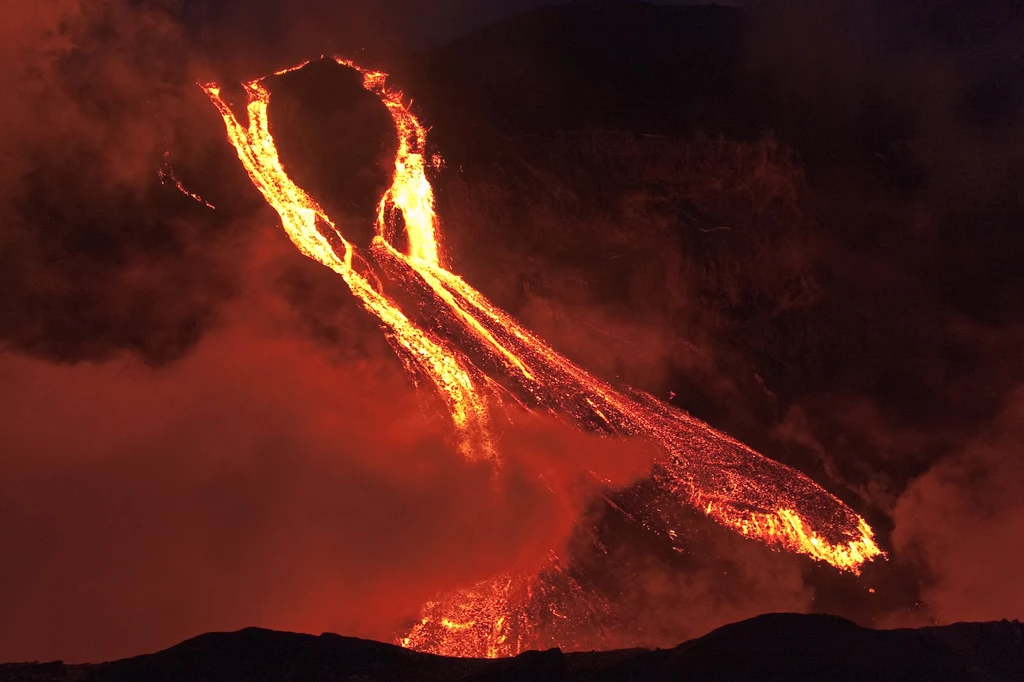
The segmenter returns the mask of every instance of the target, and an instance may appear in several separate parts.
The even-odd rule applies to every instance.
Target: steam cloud
[[[969,442],[963,452],[938,464],[911,484],[896,506],[893,540],[898,550],[921,562],[927,571],[922,596],[932,616],[941,623],[1019,618],[1024,612],[1024,589],[1015,578],[1024,559],[1024,548],[1019,540],[1024,532],[1024,504],[1019,493],[1024,476],[1024,390],[1019,388],[1010,394],[1005,407],[985,430]]]
[[[0,407],[0,437],[6,448],[0,467],[0,546],[4,547],[0,659],[62,656],[74,660],[122,656],[167,645],[205,629],[234,629],[255,623],[275,628],[356,633],[385,639],[438,590],[481,579],[514,566],[529,569],[564,542],[586,498],[575,496],[583,463],[619,486],[645,473],[652,455],[638,446],[587,436],[522,415],[502,439],[506,463],[497,479],[489,467],[467,465],[445,439],[441,425],[427,417],[399,367],[379,359],[336,364],[324,347],[283,330],[287,323],[255,310],[275,310],[274,302],[243,297],[183,360],[156,370],[127,355],[104,362],[61,366],[8,353],[0,355],[5,390]]]

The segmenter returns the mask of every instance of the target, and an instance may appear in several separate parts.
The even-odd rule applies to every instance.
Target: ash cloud
[[[8,53],[0,146],[5,176],[0,199],[0,285],[2,308],[0,339],[10,347],[61,360],[97,359],[121,350],[137,352],[156,365],[185,354],[215,315],[218,304],[234,295],[240,276],[231,255],[241,232],[229,209],[245,204],[230,197],[245,196],[239,172],[227,154],[210,153],[216,115],[207,115],[191,69],[188,49],[176,25],[160,12],[114,1],[86,0],[79,2],[11,3],[4,26],[16,39],[5,43]],[[170,150],[182,180],[194,184],[200,168],[213,172],[229,190],[209,197],[228,211],[213,212],[161,184],[156,172]]]
[[[895,507],[893,543],[906,561],[917,562],[925,569],[922,596],[929,617],[941,625],[956,622],[1021,618],[1024,613],[1024,591],[1016,577],[1024,558],[1024,547],[1019,539],[1024,535],[1024,504],[1019,493],[1024,482],[1024,389],[1019,387],[1009,395],[1005,406],[987,427],[967,444],[962,452],[940,462],[912,482]]]
[[[705,531],[710,537],[699,549],[708,559],[690,556],[691,563],[683,568],[664,558],[657,558],[646,552],[622,557],[615,570],[627,573],[621,577],[624,590],[618,599],[629,608],[630,625],[612,634],[613,646],[624,648],[639,646],[671,648],[686,640],[702,636],[718,627],[766,613],[805,613],[813,610],[815,589],[805,579],[800,560],[792,556],[773,552],[720,529],[708,527]]]
[[[4,378],[0,423],[4,454],[0,467],[0,542],[6,558],[0,570],[0,659],[100,660],[156,649],[200,632],[256,625],[313,632],[328,630],[386,639],[425,602],[440,592],[511,569],[531,570],[565,542],[585,501],[582,461],[602,477],[623,486],[646,472],[652,456],[642,447],[584,435],[538,418],[522,418],[501,437],[504,464],[497,475],[489,465],[465,463],[455,451],[446,425],[427,415],[397,363],[376,359],[337,361],[321,344],[293,333],[295,310],[285,302],[250,292],[226,309],[221,321],[185,358],[155,369],[124,353],[104,362],[59,365],[7,352],[0,355],[0,375]]]

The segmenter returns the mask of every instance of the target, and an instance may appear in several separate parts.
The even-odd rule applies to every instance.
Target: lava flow
[[[422,609],[421,617],[406,634],[396,640],[403,646],[444,656],[485,658],[512,655],[528,650],[543,650],[555,647],[574,648],[580,632],[598,630],[611,609],[606,599],[577,578],[557,556],[552,555],[543,570],[531,575],[501,575],[429,602]],[[592,641],[602,641],[599,633],[590,634]]]
[[[500,455],[490,426],[491,410],[500,409],[501,398],[510,398],[527,409],[549,413],[577,428],[601,434],[643,438],[656,443],[664,453],[652,474],[654,484],[671,496],[745,536],[856,573],[865,562],[881,554],[868,523],[802,473],[763,456],[687,414],[637,390],[612,385],[593,376],[558,353],[447,268],[439,242],[439,223],[434,211],[433,191],[426,174],[426,130],[404,104],[402,94],[387,85],[385,74],[336,57],[335,62],[361,72],[365,89],[377,95],[393,119],[399,142],[391,185],[380,201],[375,236],[366,253],[349,243],[324,209],[291,179],[280,161],[268,118],[269,91],[265,77],[243,84],[248,121],[240,122],[215,83],[202,86],[223,117],[227,135],[255,186],[279,215],[284,229],[300,252],[337,272],[368,311],[377,316],[391,344],[415,383],[432,385],[448,407],[465,457],[497,461]],[[425,607],[423,618],[401,642],[424,651],[462,655],[509,655],[538,645],[521,616],[529,602],[545,595],[543,579],[505,576],[453,594]],[[386,295],[382,282],[368,273],[370,263],[402,286],[401,297]],[[395,246],[404,229],[404,250]],[[413,298],[415,306],[397,302]]]

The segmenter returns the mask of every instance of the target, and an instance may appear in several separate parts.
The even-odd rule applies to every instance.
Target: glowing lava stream
[[[269,93],[263,78],[244,84],[248,125],[240,123],[215,84],[201,86],[222,115],[228,137],[255,186],[278,213],[285,231],[302,253],[337,272],[369,311],[379,318],[391,344],[415,382],[429,381],[447,404],[465,456],[478,459],[498,459],[488,420],[489,397],[499,390],[529,409],[547,411],[579,428],[611,435],[642,437],[659,444],[666,454],[652,475],[658,485],[725,526],[777,548],[798,552],[856,574],[863,563],[881,554],[868,523],[802,473],[763,456],[691,416],[644,393],[627,388],[617,388],[593,376],[558,353],[445,267],[438,241],[439,228],[425,165],[426,131],[404,104],[401,93],[386,86],[386,75],[336,57],[338,63],[361,72],[365,88],[379,97],[393,119],[399,142],[392,185],[380,201],[375,236],[368,255],[385,272],[409,286],[431,318],[431,327],[421,326],[354,266],[364,261],[319,204],[291,180],[281,163],[268,120]],[[514,647],[495,644],[501,625],[496,620],[480,627],[458,626],[459,620],[449,619],[451,635],[469,632],[495,640],[473,650],[493,655],[516,652]],[[416,629],[405,641],[420,649],[438,650],[439,646],[415,637]],[[403,223],[408,247],[403,254],[392,245]]]

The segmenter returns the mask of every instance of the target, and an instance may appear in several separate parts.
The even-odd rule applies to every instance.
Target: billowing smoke
[[[922,597],[929,616],[939,623],[1020,618],[1024,610],[1024,590],[1015,578],[1024,559],[1024,549],[1019,539],[1024,533],[1024,504],[1019,493],[1024,480],[1024,392],[1019,388],[1009,395],[1005,407],[982,432],[968,442],[963,451],[939,463],[914,481],[900,498],[895,510],[894,546],[907,560],[918,561],[924,570]]]
[[[7,352],[0,354],[0,373],[4,378],[0,430],[5,452],[0,467],[0,546],[4,547],[0,659],[62,657],[79,661],[122,656],[167,645],[200,631],[258,625],[306,631],[336,631],[387,639],[436,592],[516,567],[529,570],[564,543],[587,497],[577,495],[581,462],[620,486],[645,473],[652,455],[639,446],[585,436],[539,419],[519,416],[502,438],[505,464],[499,472],[466,463],[447,440],[444,424],[428,416],[397,364],[378,357],[340,363],[325,346],[295,334],[295,312],[281,299],[261,298],[249,291],[221,311],[220,320],[182,359],[156,369],[125,352],[102,362],[60,365]]]

